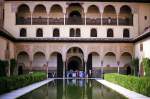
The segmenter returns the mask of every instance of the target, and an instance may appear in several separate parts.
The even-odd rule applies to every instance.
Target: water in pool
[[[123,96],[108,88],[104,86],[95,80],[89,79],[68,79],[64,80],[62,79],[58,79],[53,81],[27,94],[18,98],[19,99],[125,99],[127,98]]]

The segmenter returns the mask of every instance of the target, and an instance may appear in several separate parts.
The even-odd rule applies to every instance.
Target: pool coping
[[[43,85],[44,85],[49,82],[55,79],[48,78],[48,79],[38,82],[34,83],[24,87],[20,88],[16,90],[14,90],[10,92],[0,95],[0,99],[14,99],[24,95],[34,90],[35,89],[36,89],[42,86]]]
[[[96,79],[97,81],[105,86],[110,88],[122,95],[130,99],[150,99],[150,97],[145,96],[136,92],[129,90],[121,86],[107,81],[102,79]]]

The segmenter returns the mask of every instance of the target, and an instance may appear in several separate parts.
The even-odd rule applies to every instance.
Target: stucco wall
[[[7,53],[8,54],[9,54],[9,56],[10,60],[12,58],[14,58],[15,54],[15,47],[14,43],[2,37],[0,37],[0,59],[5,60],[6,59],[6,53],[7,45],[8,45],[9,51],[9,53]]]
[[[146,58],[150,58],[150,37],[146,39],[138,42],[136,43],[135,44],[134,51],[135,49],[135,57],[138,57],[140,60],[141,63],[142,59],[148,57]],[[140,51],[140,44],[143,44],[143,51]]]
[[[25,2],[8,2],[8,0],[5,4],[5,13],[4,28],[14,35],[15,37],[19,37],[20,29],[22,28],[26,28],[27,30],[27,37],[36,37],[36,29],[39,28],[43,28],[44,37],[52,37],[52,32],[54,28],[59,28],[60,30],[60,37],[69,37],[69,29],[73,27],[74,28],[80,28],[81,30],[81,37],[90,37],[90,29],[92,28],[96,28],[98,32],[98,37],[103,38],[107,37],[106,34],[107,34],[106,32],[108,28],[112,28],[114,31],[114,37],[117,38],[123,38],[123,29],[128,28],[129,28],[130,32],[130,37],[132,38],[138,35],[139,34],[138,27],[139,22],[138,17],[144,15],[140,13],[138,13],[138,4],[134,3],[133,4],[127,3],[114,3],[112,4],[111,2],[107,3],[103,2],[84,2],[83,8],[84,6],[84,11],[86,12],[88,7],[92,4],[98,5],[100,12],[103,12],[104,6],[111,4],[115,7],[117,14],[119,11],[120,7],[124,5],[128,5],[131,7],[133,15],[133,26],[120,26],[98,25],[91,25],[93,26],[87,25],[71,25],[73,26],[67,25],[16,25],[16,15],[17,7],[21,4]],[[52,7],[52,4],[56,4],[58,3],[56,2],[52,2],[54,3],[48,2],[32,2],[33,5],[29,4],[31,2],[26,2],[26,4],[30,5],[32,9],[31,12],[37,4],[41,4],[46,5],[47,10],[50,10],[49,9],[51,5]],[[59,2],[58,4],[60,4],[63,8],[63,13],[65,13],[66,7],[68,5],[64,4],[67,2]],[[145,5],[141,6],[145,8]],[[48,12],[50,11],[46,11]],[[147,13],[146,11],[145,13]],[[100,6],[101,5],[103,6]]]

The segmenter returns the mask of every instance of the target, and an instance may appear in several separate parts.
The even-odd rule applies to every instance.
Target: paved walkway
[[[27,93],[32,91],[33,90],[40,87],[41,86],[55,79],[48,79],[46,80],[32,84],[25,87],[21,88],[18,89],[2,95],[1,94],[0,99],[14,99],[19,97]]]
[[[105,80],[102,80],[96,79],[97,81],[110,88],[123,95],[130,99],[150,99],[150,97],[146,97],[146,96],[140,94],[133,91],[131,91],[127,89],[116,84],[114,84]]]

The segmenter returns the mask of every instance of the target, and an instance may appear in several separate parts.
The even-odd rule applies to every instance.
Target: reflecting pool
[[[58,79],[53,81],[27,94],[17,99],[127,99],[127,98],[119,94],[111,89],[108,88],[96,81],[97,80],[91,79]]]

